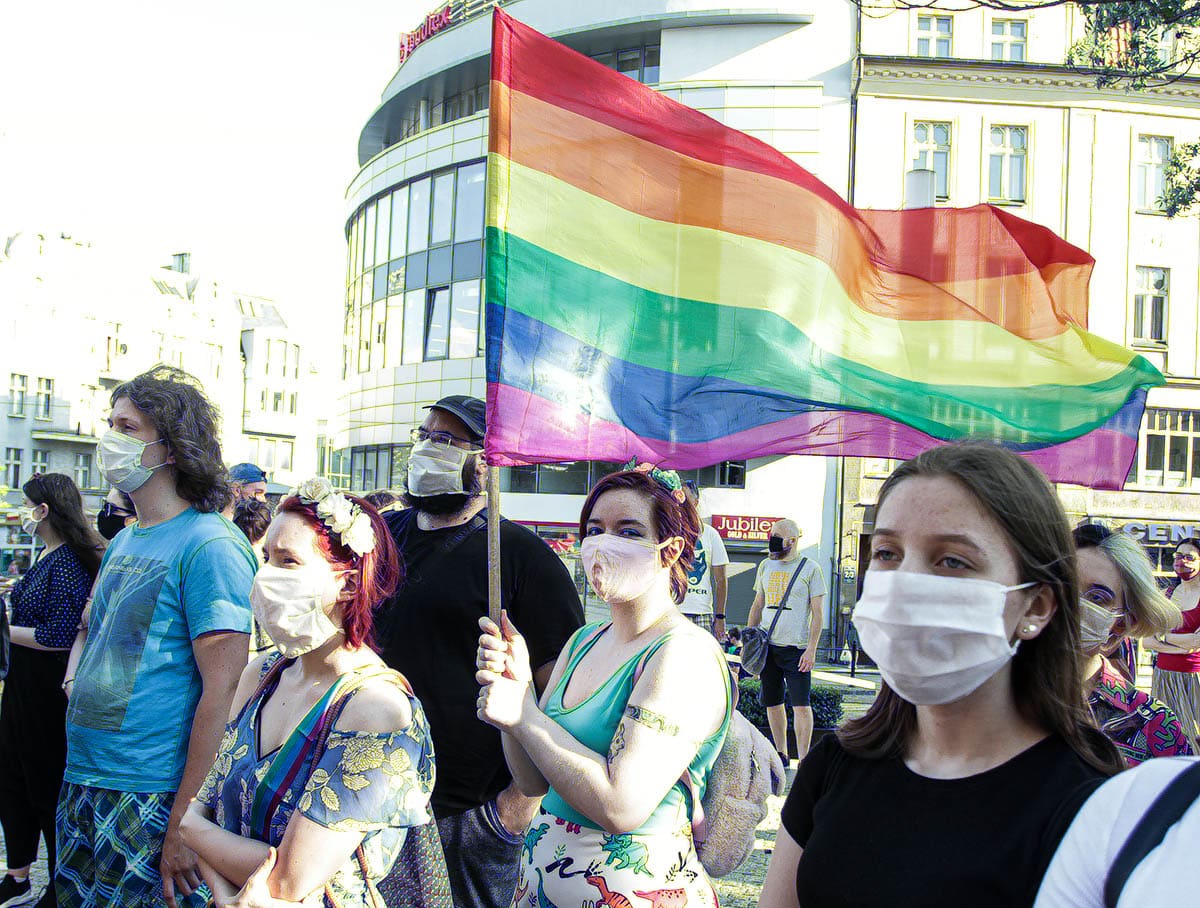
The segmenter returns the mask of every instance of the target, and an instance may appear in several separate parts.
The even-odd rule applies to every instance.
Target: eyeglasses
[[[1179,553],[1177,552],[1174,557],[1174,561],[1178,562],[1182,561],[1187,562],[1194,561],[1200,558],[1200,555],[1185,553]]]
[[[1072,533],[1076,548],[1097,547],[1112,535],[1112,531],[1100,524],[1090,523],[1084,523],[1076,527]]]
[[[127,517],[134,516],[132,512],[122,507],[112,504],[111,502],[105,501],[101,506],[99,513],[100,517]]]
[[[440,447],[458,447],[473,451],[483,450],[474,440],[465,439],[444,431],[429,431],[419,426],[411,431],[410,438],[413,443],[428,441]]]

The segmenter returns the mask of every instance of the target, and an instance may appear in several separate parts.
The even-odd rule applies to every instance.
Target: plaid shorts
[[[715,620],[714,615],[710,614],[684,614],[684,617],[699,627],[712,634]]]
[[[163,839],[175,793],[127,793],[64,782],[57,805],[56,818],[57,862],[55,880],[58,904],[64,908],[96,908],[119,905],[123,908],[160,908],[164,903],[159,866]],[[199,908],[207,903],[207,890],[203,888],[189,897],[177,896],[180,906]]]

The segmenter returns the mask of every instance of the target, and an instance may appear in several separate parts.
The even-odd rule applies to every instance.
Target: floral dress
[[[365,834],[361,845],[365,868],[354,855],[327,882],[325,906],[374,906],[370,889],[386,876],[398,857],[409,829],[430,822],[429,801],[435,778],[433,745],[420,701],[409,695],[413,720],[405,730],[387,733],[329,730],[324,751],[315,763],[305,763],[289,786],[279,792],[280,800],[270,819],[266,842],[278,848],[294,812],[335,831],[357,831]],[[291,738],[271,753],[261,754],[259,743],[259,719],[263,703],[272,695],[276,685],[273,681],[247,703],[235,721],[227,726],[213,766],[197,797],[212,810],[216,824],[241,836],[263,840],[254,830],[255,797],[274,760],[293,743]],[[264,667],[265,676],[278,660],[273,660]]]

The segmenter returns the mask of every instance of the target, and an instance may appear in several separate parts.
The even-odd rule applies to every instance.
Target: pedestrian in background
[[[589,582],[611,607],[612,623],[586,625],[568,643],[540,700],[532,683],[526,643],[506,615],[500,628],[483,617],[479,654],[479,716],[503,731],[505,758],[524,795],[545,799],[527,834],[513,906],[521,905],[527,894],[536,905],[630,905],[635,897],[657,905],[715,905],[717,897],[695,851],[691,828],[695,801],[702,798],[732,714],[732,685],[724,657],[710,633],[693,625],[679,610],[687,591],[687,570],[700,526],[694,506],[680,493],[675,473],[646,468],[607,474],[594,486],[584,504],[580,520],[581,554]]]
[[[863,591],[854,615],[863,644],[884,677],[879,694],[867,713],[824,738],[801,765],[788,795],[760,903],[771,908],[804,905],[898,906],[1000,908],[1031,904],[1056,847],[1087,796],[1107,777],[1125,768],[1116,747],[1096,728],[1084,702],[1079,653],[1079,589],[1070,527],[1052,486],[1030,462],[994,444],[971,443],[938,446],[900,465],[881,487]],[[854,873],[845,872],[846,854],[854,850]]]
[[[272,519],[272,508],[265,500],[254,498],[244,498],[236,501],[234,506],[233,523],[243,532],[255,553],[259,564],[265,563],[263,542]]]
[[[793,709],[797,757],[802,760],[810,747],[813,725],[813,714],[810,702],[811,676],[823,623],[823,609],[826,587],[819,566],[800,555],[798,545],[801,532],[795,521],[784,519],[773,524],[768,539],[768,558],[759,563],[754,584],[756,594],[746,625],[769,628],[768,653],[761,674],[761,702],[766,710],[773,740],[785,767],[789,764],[785,694]]]
[[[410,829],[433,822],[427,806],[434,781],[434,754],[425,715],[403,675],[387,668],[373,650],[373,611],[402,581],[401,563],[383,520],[364,499],[337,494],[326,479],[305,482],[284,499],[266,537],[267,564],[258,570],[251,593],[254,616],[282,649],[252,662],[243,674],[216,760],[181,826],[185,842],[200,855],[202,871],[218,905],[237,902],[239,892],[274,847],[279,852],[267,879],[268,891],[282,904],[299,902],[323,893],[322,905],[371,908],[384,904],[378,888],[399,856]],[[437,867],[423,866],[423,886],[447,885],[439,852]]]
[[[689,620],[713,634],[717,640],[724,639],[726,630],[727,570],[729,560],[724,543],[719,533],[708,523],[701,520],[701,531],[696,542],[693,560],[688,570],[688,591],[680,610]],[[684,491],[693,507],[699,514],[700,502],[700,490],[694,481],[684,481]]]
[[[390,512],[385,518],[406,566],[407,581],[381,612],[379,638],[385,663],[406,675],[426,710],[438,758],[438,774],[432,800],[457,906],[508,908],[513,893],[525,831],[538,808],[538,799],[525,797],[514,783],[504,760],[500,732],[478,720],[475,703],[479,689],[475,676],[479,617],[488,614],[488,565],[482,444],[486,426],[484,401],[455,394],[437,401],[417,431],[408,463],[406,509]],[[500,533],[502,603],[525,632],[537,690],[543,690],[563,645],[584,620],[576,588],[561,559],[532,530],[502,519]]]
[[[1160,591],[1144,548],[1124,533],[1114,533],[1099,524],[1084,524],[1074,529],[1081,593],[1081,644],[1084,661],[1083,673],[1089,705],[1099,727],[1116,745],[1130,767],[1151,758],[1192,754],[1192,749],[1177,717],[1167,706],[1136,688],[1136,664],[1131,677],[1111,661],[1127,637],[1158,636],[1177,626],[1181,613]]]
[[[1179,543],[1175,552],[1174,569],[1181,582],[1167,594],[1181,613],[1181,622],[1172,632],[1145,639],[1144,646],[1157,653],[1151,691],[1153,697],[1166,704],[1179,719],[1195,753],[1200,753],[1200,538],[1192,537]]]
[[[59,902],[66,906],[203,905],[196,855],[181,842],[178,823],[212,763],[239,677],[246,664],[250,625],[249,590],[257,564],[245,537],[218,513],[230,497],[220,451],[217,412],[186,373],[167,367],[158,367],[116,387],[111,397],[110,428],[99,443],[99,464],[107,482],[131,495],[139,523],[118,534],[105,553],[88,617],[73,647],[63,687],[68,695],[66,772],[57,812],[58,852],[56,879]]]
[[[0,905],[12,905],[30,893],[29,870],[37,855],[39,836],[46,842],[48,870],[52,881],[55,868],[55,808],[66,762],[66,699],[62,689],[66,660],[104,550],[104,542],[87,522],[78,488],[69,476],[37,473],[23,486],[25,500],[21,510],[22,531],[40,539],[44,547],[38,560],[11,591],[10,668],[0,700],[0,815],[8,872],[0,883]],[[53,881],[37,902],[38,908],[56,905]]]
[[[136,522],[136,515],[133,502],[128,494],[114,487],[109,489],[97,516],[96,529],[105,540],[111,541],[124,528]]]

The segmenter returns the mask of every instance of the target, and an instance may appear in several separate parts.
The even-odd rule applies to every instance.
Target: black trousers
[[[0,702],[0,826],[3,830],[8,867],[22,868],[36,861],[39,835],[45,840],[50,874],[53,879],[55,864],[55,809],[64,774],[66,759],[65,719],[67,702],[61,688],[65,670],[65,653],[44,652],[13,644],[11,648],[11,665]]]

